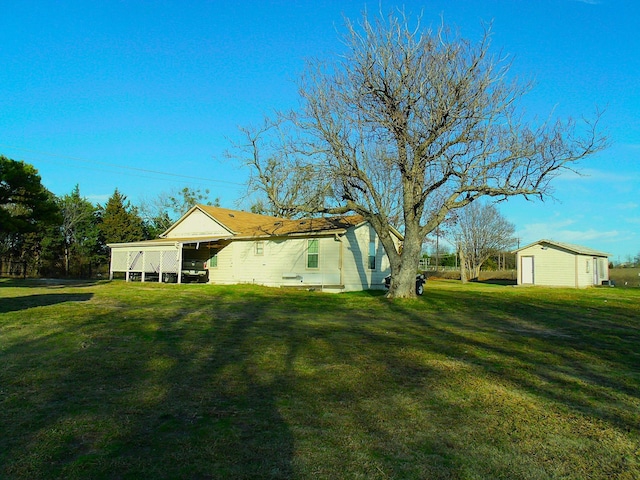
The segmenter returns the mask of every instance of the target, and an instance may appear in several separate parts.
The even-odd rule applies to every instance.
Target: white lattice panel
[[[162,270],[165,273],[178,273],[179,269],[179,250],[169,250],[161,252]]]
[[[146,251],[144,254],[144,272],[153,272],[158,273],[160,270],[161,251]]]
[[[131,251],[129,259],[129,266],[128,270],[130,271],[139,272],[143,271],[142,267],[143,267],[144,251]]]
[[[122,251],[114,249],[111,254],[112,256],[112,272],[125,272],[127,269],[127,265],[128,251]]]

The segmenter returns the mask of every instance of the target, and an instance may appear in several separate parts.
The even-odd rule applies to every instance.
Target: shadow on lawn
[[[476,283],[487,284],[498,285],[509,286],[513,286],[517,285],[517,281],[516,280],[508,279],[487,279],[485,280],[480,280]]]
[[[38,294],[15,297],[6,297],[1,299],[0,304],[0,314],[15,311],[25,310],[31,308],[49,306],[67,302],[84,302],[89,301],[93,297],[93,293],[49,293],[45,294]]]
[[[588,319],[579,319],[570,303],[545,301],[527,305],[515,297],[428,289],[420,301],[394,302],[364,294],[334,296],[254,288],[240,297],[233,289],[204,286],[198,289],[158,288],[144,290],[145,301],[122,295],[112,304],[98,302],[90,318],[74,320],[72,307],[63,331],[26,337],[0,351],[6,368],[0,371],[0,431],[11,433],[0,436],[0,478],[295,478],[299,477],[424,478],[454,478],[467,476],[473,463],[497,465],[489,477],[509,465],[496,463],[481,449],[468,448],[461,425],[482,430],[467,418],[476,411],[446,396],[465,389],[451,384],[454,373],[426,365],[421,354],[472,365],[499,380],[634,433],[639,430],[630,403],[606,408],[608,389],[640,397],[637,377],[624,381],[624,373],[635,371],[632,347],[640,342],[637,325],[613,332],[597,308],[587,311]],[[622,373],[620,378],[597,369],[598,363]],[[608,313],[623,318],[634,313],[621,307]],[[546,361],[550,353],[558,362]]]
[[[637,349],[640,344],[640,325],[632,321],[637,313],[630,308],[607,306],[587,309],[577,308],[570,302],[539,299],[534,303],[521,303],[522,299],[483,295],[481,299],[473,292],[456,292],[457,315],[442,313],[437,321],[426,320],[424,316],[396,304],[391,304],[390,308],[435,332],[428,340],[433,343],[434,350],[481,367],[485,371],[510,382],[537,396],[542,396],[585,414],[601,419],[627,432],[638,431],[638,413],[632,403],[623,403],[614,397],[621,393],[633,398],[640,398],[640,386],[637,368]],[[451,300],[451,294],[433,290],[426,293],[427,301],[445,303]],[[607,408],[609,403],[618,405],[615,409]]]
[[[109,280],[93,279],[54,278],[29,278],[25,279],[17,278],[6,278],[0,277],[0,288],[44,288],[58,288],[81,287],[91,287],[102,283],[106,283]]]
[[[160,291],[156,300],[158,308],[136,311],[120,309],[95,315],[80,324],[69,318],[64,330],[16,343],[0,353],[10,367],[0,373],[1,396],[0,431],[5,432],[0,439],[0,478],[180,478],[199,479],[228,478],[292,478],[293,438],[278,410],[274,383],[264,381],[251,367],[250,331],[264,306],[259,306],[259,300],[250,299],[245,309],[237,303],[216,302],[211,296],[197,301],[169,316],[157,314],[170,300]]]

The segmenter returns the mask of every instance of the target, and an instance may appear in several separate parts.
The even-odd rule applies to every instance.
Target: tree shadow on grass
[[[620,394],[640,399],[640,379],[637,367],[637,348],[640,343],[640,326],[632,321],[638,310],[604,304],[598,308],[580,308],[568,301],[538,298],[532,303],[521,302],[516,298],[480,295],[470,291],[460,291],[456,293],[456,309],[442,312],[436,321],[428,321],[427,317],[397,304],[389,305],[392,309],[433,331],[434,335],[429,338],[434,350],[460,359],[514,384],[533,394],[558,402],[566,407],[600,419],[625,431],[638,431],[638,413],[632,403],[625,404],[612,398]],[[451,294],[440,291],[428,291],[428,301],[443,304],[451,301]],[[607,408],[610,402],[618,402],[617,408]]]
[[[61,278],[30,278],[26,279],[12,278],[4,278],[0,277],[0,288],[52,288],[86,287],[90,287],[109,282],[108,280],[100,279],[87,279]]]
[[[252,339],[258,312],[270,308],[258,299],[247,299],[245,308],[237,301],[217,300],[208,295],[195,299],[173,311],[167,309],[175,300],[160,290],[144,294],[157,296],[144,309],[120,299],[116,308],[105,313],[103,304],[87,319],[75,321],[71,307],[68,321],[59,321],[54,331],[16,341],[0,351],[0,362],[10,366],[0,373],[0,432],[0,478],[188,478],[199,479],[228,478],[292,478],[293,439],[286,423],[282,418],[277,407],[278,380],[263,378],[252,366]],[[31,302],[42,306],[53,305],[53,299],[31,298]]]
[[[509,286],[513,286],[517,285],[517,281],[516,280],[506,279],[487,279],[485,280],[478,280],[477,283],[483,284],[498,285]]]
[[[9,341],[0,353],[0,407],[0,442],[0,476],[11,478],[341,478],[465,478],[476,463],[485,463],[486,477],[528,478],[511,463],[495,461],[487,451],[518,455],[519,444],[493,447],[483,416],[495,412],[482,402],[472,406],[456,396],[470,391],[458,382],[478,372],[498,387],[526,392],[632,432],[638,432],[628,402],[610,410],[601,396],[603,390],[622,391],[638,397],[640,389],[632,377],[628,383],[581,361],[585,355],[623,373],[634,371],[633,358],[625,349],[639,340],[637,327],[605,318],[601,309],[586,312],[589,328],[577,316],[575,305],[550,299],[535,303],[501,297],[499,293],[428,289],[422,299],[397,302],[354,294],[334,296],[304,292],[282,293],[275,289],[221,288],[206,286],[197,289],[133,287],[132,297],[121,293],[113,304],[102,295],[81,310],[97,309],[81,320],[73,319],[79,310],[69,303],[69,320],[56,323],[56,330]],[[543,461],[523,454],[515,460],[542,469],[538,478],[552,477]],[[623,319],[634,313],[620,306],[610,314]],[[478,445],[468,445],[466,434],[475,435]],[[585,382],[577,396],[574,379]],[[549,352],[557,357],[557,363],[544,359]],[[464,369],[469,375],[456,375],[456,368]]]
[[[0,299],[0,314],[28,309],[38,307],[42,307],[54,305],[67,302],[84,302],[89,301],[93,297],[93,293],[48,293],[46,294],[38,294],[15,297],[7,297]]]

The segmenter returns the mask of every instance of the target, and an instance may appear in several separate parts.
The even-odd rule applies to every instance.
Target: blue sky
[[[68,193],[79,183],[82,196],[102,204],[117,188],[134,203],[183,186],[210,190],[227,208],[248,208],[244,185],[247,172],[223,156],[238,137],[238,126],[258,125],[266,113],[298,105],[296,81],[307,58],[326,58],[342,50],[338,37],[345,16],[357,20],[364,8],[377,13],[380,2],[319,0],[259,1],[38,1],[2,2],[0,28],[0,154],[35,165],[46,187],[58,195]],[[640,253],[640,37],[637,23],[640,16],[640,3],[633,0],[462,0],[432,1],[382,2],[383,11],[402,5],[408,13],[423,13],[423,25],[437,25],[442,17],[465,37],[478,39],[484,22],[493,22],[493,49],[514,56],[513,74],[536,82],[523,104],[529,114],[545,117],[552,111],[562,117],[592,117],[598,107],[606,110],[601,124],[612,146],[578,165],[583,176],[568,173],[555,181],[554,199],[531,202],[516,198],[500,205],[501,212],[515,224],[522,245],[543,238],[585,245],[611,253],[614,261]]]

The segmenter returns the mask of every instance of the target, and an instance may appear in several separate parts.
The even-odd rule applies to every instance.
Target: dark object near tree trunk
[[[422,296],[424,292],[424,285],[427,281],[424,274],[417,274],[416,276],[415,289],[416,295]],[[384,280],[385,284],[385,288],[390,289],[392,280],[392,275],[387,275]]]

